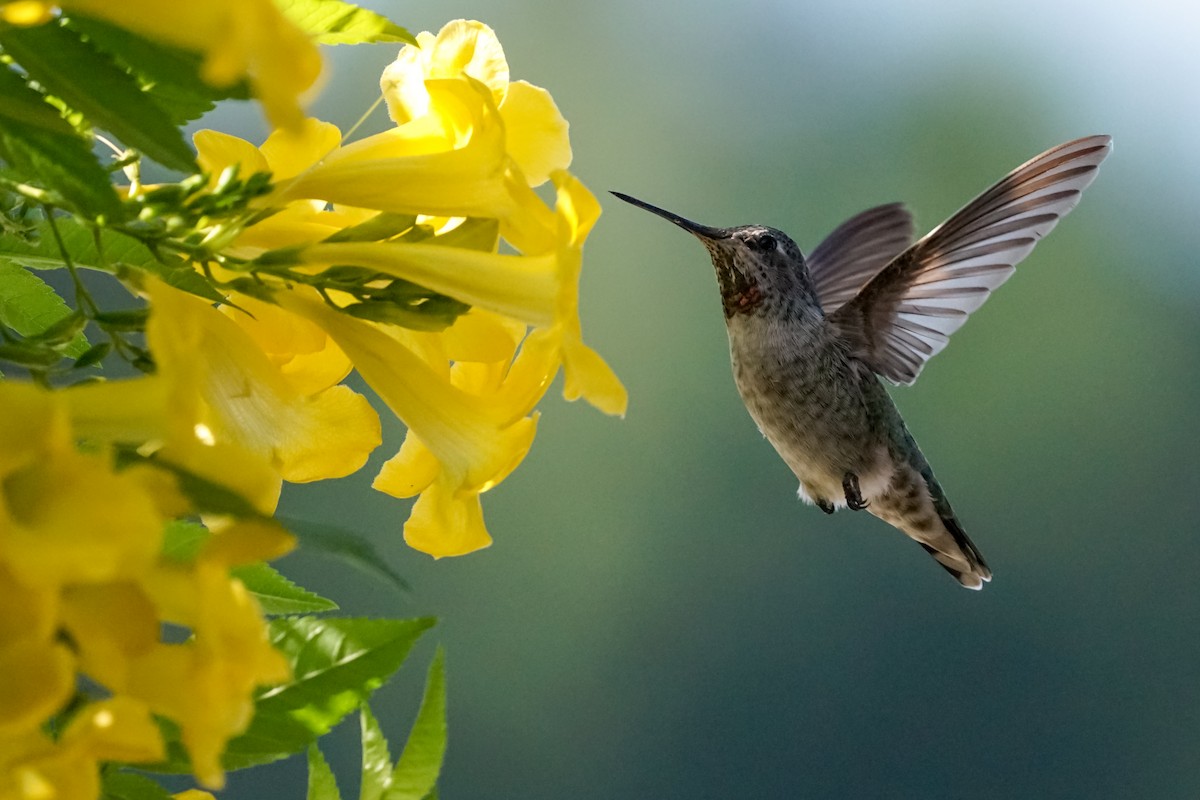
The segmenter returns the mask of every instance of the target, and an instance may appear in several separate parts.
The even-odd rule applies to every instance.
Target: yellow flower
[[[201,162],[211,175],[236,164],[242,173],[271,170],[276,188],[258,202],[272,213],[242,231],[226,254],[249,260],[276,249],[262,261],[299,279],[287,282],[264,270],[255,275],[283,313],[235,293],[230,299],[273,330],[291,330],[290,316],[329,338],[409,429],[403,446],[376,478],[375,488],[399,497],[417,497],[404,534],[411,546],[438,557],[469,552],[489,544],[478,496],[496,485],[525,457],[536,428],[535,406],[562,365],[566,398],[585,398],[606,413],[624,414],[626,392],[602,358],[582,342],[578,297],[582,249],[601,209],[592,194],[566,170],[571,158],[567,124],[546,90],[510,78],[508,65],[495,34],[484,24],[460,20],[418,38],[422,47],[405,47],[380,81],[396,128],[346,144],[336,127],[312,119],[290,132],[276,132],[259,148],[234,137],[202,131],[195,138]],[[322,298],[302,285],[329,268],[347,266],[408,282],[471,307],[443,332],[420,333],[354,318],[339,308],[353,304],[354,296],[329,288]],[[204,424],[280,462],[280,428],[319,435],[328,418],[308,426],[280,411],[288,402],[256,400],[270,414],[235,412],[260,390],[230,391],[234,383],[226,380],[214,399],[212,380],[204,390],[207,406],[221,408]],[[334,235],[378,212],[412,216],[413,227],[385,241],[359,241]],[[250,332],[274,364],[290,363],[293,336],[259,337],[237,311],[224,312]],[[553,179],[557,199],[551,207],[531,187]],[[514,252],[499,253],[500,239],[455,234],[491,228]],[[330,386],[314,382],[299,395],[310,399]],[[211,353],[241,353],[227,340],[208,333],[223,344]],[[206,349],[197,337],[177,356]],[[312,334],[312,354],[322,352],[320,335]],[[261,374],[242,365],[239,375]]]
[[[276,295],[279,302],[287,309],[310,319],[325,329],[354,363],[357,370],[398,417],[435,453],[444,470],[437,488],[455,513],[440,515],[440,528],[429,532],[410,521],[405,530],[406,542],[435,556],[456,555],[483,547],[490,543],[478,511],[478,494],[498,484],[523,458],[531,444],[535,427],[533,418],[510,419],[510,414],[458,389],[400,341],[371,324],[338,312],[319,300],[294,291]],[[424,507],[419,500],[413,519],[424,519]]]
[[[130,658],[128,693],[146,702],[150,708],[177,721],[197,778],[209,788],[220,788],[224,781],[220,758],[228,739],[244,731],[252,719],[254,687],[286,680],[291,674],[285,658],[271,647],[258,603],[239,581],[229,579],[230,566],[276,556],[291,546],[291,539],[277,530],[252,524],[251,529],[232,528],[214,536],[192,565],[185,567],[165,567],[148,577],[148,592],[166,620],[189,627],[194,637],[183,644],[156,644]]]
[[[202,78],[219,89],[248,78],[268,117],[276,126],[295,128],[303,120],[298,98],[315,84],[322,70],[321,56],[314,43],[279,11],[273,0],[211,0],[164,3],[157,0],[47,0],[40,2],[24,1],[3,6],[4,19],[13,24],[40,24],[50,20],[53,7],[105,19],[149,38],[203,54]]]
[[[523,81],[510,82],[508,65],[500,43],[491,28],[477,21],[455,20],[445,25],[436,37],[427,31],[417,35],[418,47],[405,46],[397,58],[383,73],[380,84],[392,118],[400,126],[431,113],[439,113],[439,105],[427,86],[426,81],[471,78],[487,86],[506,130],[507,151],[532,187],[544,183],[553,171],[567,168],[572,160],[567,124],[547,91]]]
[[[150,288],[152,316],[146,333],[161,374],[167,379],[196,383],[203,407],[195,422],[204,425],[214,442],[230,443],[268,461],[285,481],[300,482],[339,477],[355,472],[380,441],[379,419],[365,399],[337,382],[349,371],[349,362],[329,344],[323,332],[248,298],[240,298],[256,316],[233,310],[227,315],[205,301],[156,282]],[[274,349],[269,355],[259,346],[261,341]],[[285,371],[281,364],[296,364],[295,370]]]
[[[22,420],[23,425],[0,427],[0,683],[0,797],[94,798],[98,790],[98,764],[104,761],[142,762],[162,759],[162,746],[151,710],[177,722],[200,780],[215,787],[223,780],[219,757],[227,741],[248,725],[255,687],[288,677],[287,661],[270,647],[261,610],[242,584],[229,575],[232,566],[278,556],[292,546],[292,538],[272,523],[255,520],[231,521],[211,536],[193,562],[163,560],[164,506],[182,505],[178,513],[192,513],[168,474],[142,466],[114,472],[110,444],[166,437],[161,376],[54,392],[10,381],[0,382],[0,418]],[[80,673],[112,694],[109,700],[83,705],[58,741],[50,741],[41,730],[77,690]],[[179,644],[162,641],[163,623],[185,626],[193,637]],[[323,370],[301,368],[295,380],[309,381]],[[138,409],[147,413],[140,425],[130,422]],[[166,486],[168,502],[151,495]],[[74,441],[87,429],[85,450]]]
[[[144,762],[160,760],[164,754],[158,729],[144,704],[129,698],[116,697],[85,706],[72,720],[57,742],[39,732],[20,740],[0,740],[0,797],[27,800],[93,800],[100,795],[99,764],[105,761]]]

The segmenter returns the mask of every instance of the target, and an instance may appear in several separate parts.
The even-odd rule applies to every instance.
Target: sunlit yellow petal
[[[567,340],[563,344],[564,375],[564,397],[568,400],[583,398],[605,414],[624,416],[628,405],[627,391],[615,374],[599,354],[578,340]]]
[[[497,106],[504,101],[509,82],[509,69],[501,46],[493,30],[480,22],[460,19],[447,23],[435,37],[425,32],[418,37],[419,47],[407,46],[402,49],[396,61],[384,70],[381,86],[392,119],[400,125],[429,113],[430,99],[424,87],[425,79],[460,78],[465,75],[487,85]]]
[[[52,19],[54,4],[37,0],[16,0],[0,6],[0,18],[10,24],[18,26],[29,26],[42,24]]]
[[[430,92],[439,99],[444,124],[470,134],[461,147],[448,137],[457,134],[429,131],[429,135],[414,139],[409,125],[393,129],[336,150],[316,166],[283,185],[274,198],[277,203],[304,198],[401,213],[416,213],[433,215],[498,217],[509,213],[511,204],[504,182],[506,161],[502,126],[495,107],[482,97],[476,86],[460,81],[429,82]]]
[[[477,486],[494,481],[494,475],[509,471],[514,450],[526,449],[533,435],[503,427],[479,400],[453,387],[406,347],[369,323],[340,314],[319,300],[301,296],[298,291],[279,294],[281,305],[316,322],[326,330],[353,361],[358,371],[392,410],[436,455],[441,462],[459,475],[463,485]]]
[[[277,129],[271,133],[261,147],[261,151],[276,181],[286,180],[307,169],[335,150],[341,143],[341,133],[335,125],[308,117],[297,129]]]
[[[555,320],[559,285],[554,254],[535,257],[496,254],[431,244],[347,243],[314,244],[297,255],[302,264],[313,265],[355,264],[408,280],[472,305],[520,319],[532,324],[549,325]]]
[[[333,386],[347,376],[352,368],[352,363],[336,346],[326,332],[306,319],[287,312],[273,304],[263,302],[247,296],[242,296],[237,299],[238,309],[226,306],[221,307],[221,311],[250,337],[259,348],[280,371],[297,392],[311,394]]]
[[[573,158],[568,136],[568,124],[547,91],[523,81],[517,81],[510,85],[507,97],[499,109],[507,134],[507,149],[531,186],[537,186],[548,180],[552,172],[566,169]]]
[[[215,178],[226,168],[236,165],[244,178],[254,173],[269,171],[270,167],[260,150],[249,142],[238,137],[218,131],[203,129],[193,134],[193,141],[198,151],[198,162],[202,170]]]
[[[284,479],[297,482],[344,476],[358,469],[381,440],[378,419],[365,398],[340,385],[311,394],[298,393],[239,326],[202,300],[157,283],[151,290],[153,311],[150,328],[151,343],[163,375],[201,370],[199,391],[212,416],[205,421],[215,441],[229,441],[270,460]],[[181,353],[169,341],[173,330],[184,329],[193,346]]]
[[[406,437],[397,455],[385,462],[372,484],[372,488],[398,498],[406,498],[415,496],[429,487],[437,477],[441,469],[440,462],[418,437],[410,433]]]
[[[437,481],[423,492],[414,505],[409,519],[404,526],[404,537],[408,546],[437,558],[467,554],[489,546],[492,540],[484,525],[478,492],[456,490],[449,481]]]

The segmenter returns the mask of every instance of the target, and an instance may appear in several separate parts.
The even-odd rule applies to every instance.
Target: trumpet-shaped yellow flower
[[[417,36],[418,46],[405,46],[394,62],[386,68],[381,79],[381,86],[392,119],[402,126],[425,115],[444,113],[426,81],[470,78],[486,86],[506,130],[506,150],[532,187],[545,182],[553,171],[568,168],[572,157],[568,134],[568,125],[547,91],[523,81],[510,82],[509,69],[501,44],[491,28],[477,21],[457,20],[446,24],[436,36],[425,31]]]
[[[221,89],[247,78],[270,120],[278,126],[294,128],[303,121],[299,97],[313,87],[321,73],[322,60],[314,42],[281,13],[273,0],[186,0],[164,4],[155,0],[43,0],[39,2],[24,1],[3,6],[3,19],[13,24],[40,24],[50,21],[54,7],[99,17],[155,40],[203,54],[202,77],[208,83]]]
[[[357,470],[381,440],[378,417],[364,398],[338,382],[348,370],[350,364],[327,344],[321,332],[273,313],[237,322],[206,302],[157,282],[150,290],[152,314],[147,334],[162,375],[170,379],[198,371],[198,389],[204,408],[196,422],[204,425],[215,442],[230,442],[270,462],[284,480],[298,482],[341,477]],[[308,365],[286,374],[278,363],[306,361]],[[258,344],[269,341],[274,350],[269,356]]]

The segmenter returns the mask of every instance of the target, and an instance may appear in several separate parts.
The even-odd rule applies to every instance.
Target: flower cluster
[[[534,436],[537,404],[561,366],[567,399],[585,398],[606,413],[624,413],[626,392],[601,358],[581,341],[577,296],[582,246],[601,209],[594,197],[567,169],[571,156],[566,123],[546,91],[524,82],[510,80],[504,54],[493,32],[479,22],[456,21],[406,47],[383,74],[382,87],[395,128],[346,144],[336,126],[311,119],[296,131],[277,130],[260,148],[225,134],[202,130],[195,138],[202,165],[213,175],[236,166],[241,174],[271,171],[276,189],[260,203],[274,213],[244,229],[225,251],[242,261],[219,274],[232,285],[231,305],[227,335],[210,328],[212,358],[238,361],[247,394],[212,384],[201,391],[217,414],[209,428],[235,442],[259,444],[287,481],[310,480],[352,472],[373,446],[371,412],[344,389],[320,380],[339,380],[352,365],[408,428],[407,440],[375,479],[375,488],[397,497],[418,497],[403,531],[410,546],[437,557],[467,553],[489,545],[478,496],[498,483],[524,458]],[[297,386],[310,369],[293,361],[299,352],[321,367],[319,384]],[[249,362],[290,369],[271,381]],[[550,181],[556,199],[549,206],[534,189]],[[233,345],[234,325],[257,347]],[[238,269],[254,274],[253,284],[235,278]]]
[[[292,545],[291,537],[272,523],[255,520],[229,521],[190,558],[174,558],[163,548],[168,521],[193,510],[171,474],[140,461],[119,469],[120,439],[170,442],[168,397],[157,376],[53,392],[24,383],[0,382],[0,418],[21,423],[0,427],[0,676],[0,797],[91,797],[98,794],[98,761],[148,762],[163,758],[163,745],[153,714],[176,722],[198,777],[210,787],[222,785],[220,757],[227,740],[249,724],[254,687],[288,678],[288,665],[269,644],[259,605],[230,574],[231,566],[278,556]],[[47,736],[45,726],[78,692],[78,674],[102,688],[108,699],[81,705],[56,737]],[[130,398],[147,411],[130,430]]]
[[[316,49],[271,0],[222,0],[162,5],[140,0],[0,0],[0,24],[37,25],[57,12],[91,15],[195,54],[203,80],[223,86],[246,80],[276,128],[261,146],[221,133],[203,130],[194,137],[203,174],[163,187],[144,187],[134,166],[119,197],[98,170],[115,212],[72,219],[53,207],[57,194],[10,181],[0,188],[40,207],[39,218],[5,218],[6,252],[28,257],[32,229],[58,245],[56,264],[70,270],[80,306],[50,328],[16,336],[5,327],[0,345],[35,381],[0,380],[0,555],[0,798],[96,798],[101,762],[152,763],[168,757],[162,737],[177,735],[201,784],[216,789],[223,783],[222,752],[251,722],[256,688],[288,679],[289,663],[270,645],[262,609],[231,569],[286,553],[293,538],[272,521],[282,485],[342,477],[359,470],[382,441],[378,412],[342,381],[354,370],[408,429],[403,443],[374,479],[375,489],[400,498],[416,498],[403,531],[410,546],[436,557],[466,554],[490,544],[479,499],[522,462],[535,436],[539,402],[561,369],[566,399],[583,398],[607,414],[624,414],[626,392],[608,366],[582,339],[578,297],[583,245],[601,211],[595,198],[571,172],[567,125],[547,91],[511,78],[496,34],[478,22],[456,21],[404,48],[382,76],[382,90],[394,127],[350,143],[334,125],[302,116],[298,99],[321,72]],[[81,235],[97,269],[119,277],[148,307],[107,315],[88,295],[60,227]],[[93,366],[109,348],[148,374],[134,378],[74,381],[84,372],[57,366],[74,336],[82,346],[75,367]],[[197,536],[197,546],[183,553],[171,543],[182,529]],[[82,331],[94,323],[111,341],[90,347]],[[27,84],[29,103],[52,100]],[[111,235],[126,248],[110,259]]]

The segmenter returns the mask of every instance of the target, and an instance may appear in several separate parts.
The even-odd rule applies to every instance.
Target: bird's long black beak
[[[702,225],[660,208],[620,192],[612,191],[613,195],[622,200],[668,220],[694,235],[708,239],[718,239],[729,238],[728,230]]]

